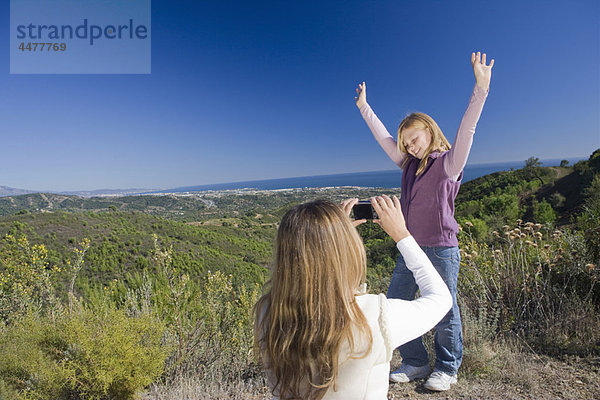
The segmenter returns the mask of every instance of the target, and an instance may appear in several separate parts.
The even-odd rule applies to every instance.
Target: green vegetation
[[[137,212],[186,222],[209,221],[214,219],[233,218],[255,215],[266,210],[271,211],[263,215],[264,223],[278,222],[280,216],[278,212],[292,204],[320,198],[327,198],[338,201],[351,197],[367,198],[373,195],[382,193],[380,189],[349,188],[287,189],[276,191],[254,190],[235,190],[219,192],[205,192],[157,195],[144,195],[117,197],[100,197],[84,198],[72,196],[42,193],[5,197],[0,197],[0,216],[29,213],[67,211],[72,213],[101,212]],[[399,193],[399,190],[383,190],[384,194]]]
[[[124,283],[113,280],[107,286],[95,287],[84,297],[80,297],[74,284],[78,273],[87,269],[87,253],[92,247],[86,239],[76,247],[63,267],[52,266],[48,260],[48,251],[44,245],[31,245],[26,238],[7,234],[3,240],[0,253],[0,308],[2,315],[0,330],[0,398],[23,399],[133,399],[143,388],[160,379],[169,382],[189,376],[200,376],[206,380],[233,381],[258,370],[251,357],[252,338],[250,309],[260,293],[260,285],[249,283],[234,287],[232,275],[208,271],[202,278],[194,279],[177,267],[172,246],[162,248],[155,234],[151,257],[156,273],[150,275],[147,270],[135,276],[123,293],[119,290]]]
[[[21,399],[130,399],[143,388],[161,376],[169,347],[162,344],[166,326],[148,309],[134,315],[115,305],[106,292],[85,301],[75,297],[72,285],[63,291],[69,301],[60,301],[56,295],[61,288],[57,279],[62,272],[74,280],[75,276],[82,268],[89,243],[84,241],[74,249],[72,257],[63,269],[49,264],[45,245],[31,245],[26,238],[5,235],[0,254],[0,305],[2,312],[0,335],[0,398]]]
[[[86,256],[87,267],[78,275],[77,282],[80,293],[86,297],[94,287],[106,285],[114,279],[118,281],[117,291],[125,294],[129,282],[135,280],[134,275],[146,269],[152,273],[156,273],[156,267],[152,265],[151,257],[154,246],[152,235],[156,234],[166,244],[173,246],[175,262],[181,270],[196,278],[205,274],[209,270],[221,270],[227,274],[235,274],[235,284],[263,282],[272,249],[273,226],[251,221],[251,229],[239,229],[234,226],[199,226],[138,213],[124,212],[78,213],[55,212],[51,213],[32,213],[6,217],[0,220],[0,235],[26,236],[31,242],[46,245],[50,266],[59,266],[65,264],[71,248],[83,237],[90,239],[91,244]]]
[[[319,197],[337,201],[350,197],[366,198],[383,191],[347,188],[265,192],[215,193],[196,196],[136,196],[120,198],[85,199],[34,194],[0,199],[0,272],[0,399],[132,399],[152,383],[170,385],[187,380],[225,387],[239,387],[240,382],[261,386],[263,374],[252,356],[252,306],[260,294],[271,261],[273,241],[279,218],[292,205]],[[588,159],[571,166],[543,168],[535,158],[529,159],[523,169],[492,174],[464,184],[456,201],[462,256],[459,293],[464,322],[465,351],[464,372],[471,374],[493,374],[494,353],[485,349],[515,340],[527,349],[546,354],[600,355],[600,290],[598,285],[600,253],[600,149]],[[398,255],[392,240],[374,223],[359,226],[367,250],[369,291],[385,292]]]
[[[515,227],[505,226],[500,232],[494,231],[489,242],[478,241],[470,234],[460,235],[462,257],[461,274],[459,278],[459,293],[461,300],[472,317],[472,323],[480,328],[485,340],[492,341],[501,338],[520,338],[539,352],[556,355],[565,354],[600,354],[600,320],[597,309],[600,299],[599,272],[586,251],[584,236],[578,231],[548,229],[546,225],[518,221]]]
[[[569,168],[568,163],[562,162],[560,167],[542,167],[538,159],[533,156],[526,161],[524,168],[517,170],[499,172],[481,177],[466,183],[462,186],[455,202],[456,206],[455,214],[459,224],[464,225],[467,220],[478,224],[479,234],[478,239],[483,239],[491,232],[507,224],[515,224],[518,219],[545,224],[556,224],[560,226],[573,226],[577,224],[577,216],[581,214],[587,196],[589,199],[593,180],[600,170],[600,149],[594,152],[587,161],[581,161]]]

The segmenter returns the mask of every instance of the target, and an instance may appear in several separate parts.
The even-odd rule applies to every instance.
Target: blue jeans
[[[436,356],[435,369],[440,370],[450,375],[456,375],[462,361],[463,343],[460,313],[456,302],[457,282],[460,264],[460,255],[458,247],[430,247],[420,246],[424,251],[448,287],[453,299],[453,307],[436,326],[435,341],[435,348]],[[398,298],[406,300],[413,300],[418,288],[411,272],[407,268],[401,254],[397,262],[387,293],[387,298]],[[421,338],[417,338],[403,345],[398,348],[402,357],[402,362],[415,367],[425,366],[429,363],[428,354]]]

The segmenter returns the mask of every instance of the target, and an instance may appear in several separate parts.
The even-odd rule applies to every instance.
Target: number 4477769
[[[21,42],[18,48],[19,50],[24,51],[66,51],[66,43],[35,43],[27,42],[29,43]]]

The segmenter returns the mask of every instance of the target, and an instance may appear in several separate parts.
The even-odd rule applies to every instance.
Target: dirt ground
[[[461,378],[460,372],[458,381],[449,391],[436,393],[423,388],[424,379],[404,384],[390,384],[388,399],[484,399],[488,400],[513,399],[533,399],[537,400],[564,399],[584,400],[593,399],[600,399],[600,358],[592,359],[585,359],[573,358],[562,361],[542,357],[520,354],[511,365],[507,365],[505,370],[493,376],[480,375],[473,377]]]
[[[600,358],[579,359],[575,358],[560,360],[535,355],[519,353],[505,358],[506,365],[500,369],[495,368],[492,374],[459,374],[458,382],[448,392],[432,392],[423,387],[424,379],[404,384],[390,384],[388,399],[393,400],[407,399],[430,400],[443,399],[447,400],[462,399],[511,400],[553,400],[558,399],[591,400],[600,399]],[[188,381],[176,387],[157,387],[142,396],[141,400],[215,400],[219,399],[264,400],[271,398],[268,388],[249,382],[242,382],[229,386],[216,383]]]

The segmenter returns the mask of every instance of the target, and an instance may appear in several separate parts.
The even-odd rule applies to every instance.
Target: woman
[[[450,309],[452,300],[447,287],[428,259],[407,230],[398,198],[382,196],[370,200],[380,220],[374,220],[393,238],[420,288],[421,298],[414,300],[387,299],[383,294],[377,295],[366,294],[363,289],[366,278],[366,259],[364,246],[355,226],[366,221],[350,221],[349,214],[357,199],[346,200],[341,207],[328,201],[317,201],[296,206],[286,213],[282,220],[277,234],[274,263],[268,291],[255,305],[255,347],[264,365],[274,398],[285,399],[387,399],[389,367],[393,349],[423,334],[433,327]]]

